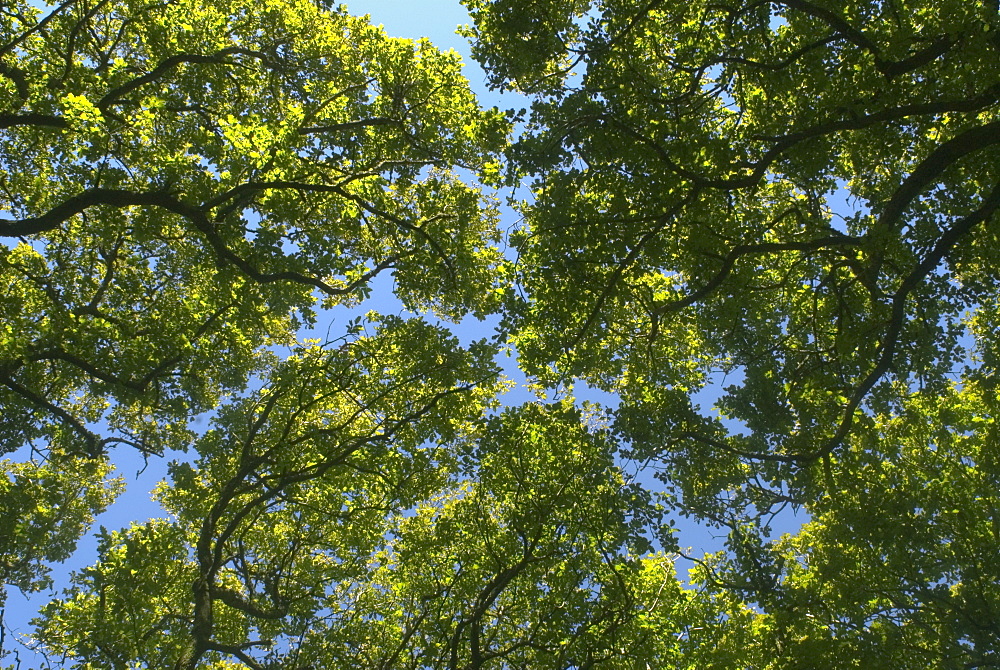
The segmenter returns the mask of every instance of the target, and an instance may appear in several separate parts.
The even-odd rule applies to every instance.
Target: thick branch
[[[24,114],[4,114],[0,115],[0,129],[3,129],[20,126],[30,126],[52,128],[65,129],[69,127],[68,123],[62,117],[36,113],[26,113]]]
[[[125,388],[140,394],[145,390],[145,384],[141,384],[130,379],[124,379],[103,370],[92,364],[88,361],[74,354],[58,348],[52,347],[29,354],[26,359],[33,362],[48,361],[62,361],[70,364],[91,376],[106,383]]]
[[[843,417],[836,433],[818,450],[805,456],[801,460],[814,461],[827,455],[840,445],[851,429],[855,412],[870,390],[890,369],[895,354],[899,336],[905,323],[905,304],[911,293],[940,263],[952,250],[961,238],[968,234],[973,227],[990,218],[1000,207],[1000,183],[998,183],[983,201],[979,208],[962,218],[942,235],[932,250],[903,281],[893,296],[890,322],[885,336],[879,348],[879,357],[875,366],[856,389],[845,409]]]
[[[841,132],[864,129],[875,125],[900,121],[911,117],[932,116],[949,113],[967,113],[979,111],[996,104],[1000,96],[1000,84],[992,86],[976,97],[962,99],[917,103],[886,109],[866,115],[826,122],[783,136],[762,137],[758,139],[774,142],[760,160],[750,166],[751,171],[743,176],[728,178],[709,178],[678,165],[673,159],[670,150],[627,123],[611,115],[602,117],[654,151],[671,172],[691,181],[694,186],[728,191],[755,187],[763,180],[771,166],[786,152],[803,141]]]
[[[4,76],[14,83],[18,95],[23,101],[28,99],[30,92],[27,82],[26,73],[20,67],[6,65],[0,62],[0,75]]]
[[[212,643],[207,646],[206,651],[216,651],[234,656],[240,660],[244,665],[252,670],[266,670],[265,666],[260,664],[244,650],[243,646],[220,644],[222,643]],[[257,646],[265,646],[265,643],[247,643],[246,648]]]
[[[803,242],[766,243],[739,245],[733,248],[725,258],[722,266],[716,274],[699,289],[692,292],[683,298],[664,303],[653,310],[653,316],[661,316],[666,313],[680,310],[704,298],[721,285],[731,273],[737,261],[745,256],[786,251],[812,252],[827,248],[843,246],[857,246],[863,241],[859,238],[843,235],[836,235]]]
[[[0,383],[24,399],[56,416],[61,422],[82,438],[86,446],[86,455],[92,458],[98,458],[101,454],[101,443],[95,434],[90,431],[77,419],[64,409],[19,383],[7,374],[0,374]]]
[[[899,61],[889,61],[882,58],[878,46],[860,30],[850,25],[844,18],[834,11],[818,6],[806,0],[777,0],[778,4],[800,11],[824,22],[839,35],[872,55],[875,60],[875,66],[888,80],[924,66],[947,52],[958,40],[947,35],[940,35],[928,46]]]
[[[248,55],[263,61],[267,59],[266,55],[259,52],[239,47],[230,47],[211,54],[179,54],[166,58],[147,74],[137,77],[109,91],[96,103],[96,107],[104,112],[126,95],[144,85],[155,81],[165,74],[182,64],[228,64],[226,57],[234,55]]]
[[[470,626],[470,642],[471,668],[480,668],[483,662],[479,628],[482,617],[511,582],[529,565],[536,560],[530,547],[518,562],[512,566],[496,574],[481,590],[477,597],[475,607],[472,613],[458,624],[450,642],[450,670],[458,670],[458,651],[462,635],[466,626]]]
[[[227,201],[248,193],[252,193],[270,189],[287,189],[308,192],[334,193],[355,203],[366,212],[389,221],[401,228],[414,233],[423,238],[439,257],[447,270],[454,284],[456,275],[450,260],[436,240],[430,235],[423,228],[378,207],[338,185],[279,180],[263,182],[250,182],[241,184],[218,196],[207,204],[207,208],[213,208]],[[345,293],[353,289],[330,289],[326,292]]]
[[[816,5],[804,0],[776,0],[776,4],[782,4],[790,8],[795,9],[822,21],[835,31],[857,46],[867,51],[877,58],[879,51],[876,45],[861,31],[850,25],[842,16],[831,10]]]
[[[184,203],[165,191],[135,192],[113,189],[91,188],[76,196],[72,197],[39,216],[16,220],[0,219],[0,237],[18,237],[46,232],[54,229],[92,206],[111,206],[115,207],[146,206],[158,207],[182,216],[195,226],[205,237],[221,262],[232,264],[249,277],[261,283],[272,283],[285,281],[312,286],[330,295],[342,295],[353,291],[370,273],[346,287],[336,288],[319,279],[293,271],[285,271],[270,273],[259,270],[228,247],[206,215],[204,209]],[[421,230],[411,224],[405,224],[417,230]],[[374,273],[384,268],[381,264]]]
[[[884,61],[876,58],[876,66],[888,80],[924,66],[946,53],[958,41],[946,35],[941,35],[933,42],[923,49],[900,61]]]
[[[102,205],[117,207],[142,206],[155,206],[183,215],[188,208],[164,191],[146,192],[134,192],[114,189],[90,188],[54,207],[40,216],[23,218],[18,220],[0,219],[0,237],[19,237],[42,233],[55,229],[73,217],[83,212],[90,207]]]
[[[943,172],[958,160],[972,153],[1000,142],[1000,120],[964,131],[948,141],[938,146],[910,173],[888,201],[874,226],[874,230],[884,233],[894,228],[895,223],[917,195],[935,183]]]
[[[288,612],[288,606],[284,605],[273,609],[266,610],[259,607],[245,599],[242,595],[235,591],[230,589],[213,585],[211,589],[212,596],[216,599],[231,607],[251,616],[255,618],[267,620],[279,620],[286,616]]]
[[[911,294],[928,275],[935,270],[961,239],[977,225],[987,220],[1000,209],[1000,183],[998,183],[981,203],[980,207],[959,220],[940,236],[934,247],[901,283],[893,295],[890,320],[886,332],[878,349],[876,364],[855,389],[844,410],[836,432],[815,451],[801,454],[748,453],[730,446],[724,442],[702,435],[688,433],[683,436],[740,456],[747,459],[806,464],[825,458],[839,446],[848,435],[853,425],[855,413],[873,387],[891,368],[899,337],[906,322],[905,313],[906,303]]]

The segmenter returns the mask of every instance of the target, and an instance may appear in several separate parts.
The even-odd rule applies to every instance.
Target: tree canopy
[[[686,668],[982,668],[1000,666],[1000,391],[996,379],[1000,348],[1000,17],[996,3],[943,0],[650,0],[465,0],[473,23],[463,30],[494,88],[528,95],[531,109],[505,113],[479,105],[453,52],[390,36],[345,9],[305,0],[71,0],[47,6],[16,0],[0,8],[1,449],[0,568],[5,584],[27,593],[48,588],[50,563],[64,560],[124,485],[110,474],[120,449],[174,459],[155,493],[164,517],[98,533],[98,559],[39,610],[31,643],[53,667],[84,668]],[[389,276],[404,313],[359,315],[316,340],[300,334],[367,299],[378,276]],[[537,400],[504,408],[499,357],[512,352]],[[697,556],[677,543],[679,517],[719,529],[725,548]],[[467,315],[500,318],[493,338],[461,343],[448,326]],[[608,407],[573,400],[581,384],[609,393]],[[500,221],[499,195],[507,195],[522,219],[510,228]],[[778,537],[771,529],[791,509],[803,526]]]

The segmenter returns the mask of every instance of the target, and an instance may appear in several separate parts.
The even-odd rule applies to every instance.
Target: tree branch
[[[1000,120],[967,130],[938,146],[910,173],[888,201],[869,233],[876,241],[889,236],[896,226],[897,222],[912,201],[923,191],[936,182],[940,175],[953,164],[964,157],[987,147],[1000,143]],[[869,280],[874,281],[880,272],[883,244],[877,244],[877,249],[869,270]]]
[[[30,126],[63,129],[69,128],[69,124],[62,117],[50,115],[29,112],[24,114],[0,114],[0,129],[3,129],[20,126]]]
[[[60,226],[74,216],[80,214],[90,207],[104,205],[122,208],[132,206],[150,206],[159,207],[184,216],[188,215],[193,209],[180,203],[165,191],[139,192],[94,187],[90,188],[54,207],[40,216],[23,218],[18,220],[0,219],[0,237],[21,237],[50,231]]]
[[[878,351],[878,362],[857,388],[846,406],[842,420],[835,434],[818,450],[804,456],[801,460],[814,461],[829,454],[841,444],[851,429],[855,412],[867,394],[890,369],[900,334],[905,323],[905,304],[911,293],[924,278],[933,271],[954,247],[961,238],[970,232],[972,228],[992,216],[1000,207],[1000,182],[984,199],[980,207],[959,220],[940,237],[932,250],[902,282],[893,296],[890,323]]]
[[[0,57],[5,56],[17,47],[22,42],[36,32],[40,31],[60,13],[66,8],[77,3],[78,0],[66,0],[39,21],[33,26],[14,39],[0,47]]]
[[[101,456],[101,442],[94,433],[90,431],[77,419],[66,410],[19,383],[6,373],[0,373],[0,383],[24,399],[56,416],[61,422],[82,438],[86,446],[86,456],[95,459]]]
[[[196,54],[178,54],[167,58],[162,61],[152,70],[146,74],[135,78],[107,92],[95,105],[101,112],[107,112],[110,107],[119,101],[122,97],[144,85],[155,81],[168,72],[182,64],[230,64],[225,57],[235,55],[244,55],[251,56],[265,62],[268,58],[266,54],[256,51],[240,47],[230,47],[211,54],[204,55]]]
[[[733,270],[737,261],[744,256],[785,251],[795,251],[810,252],[828,248],[844,246],[858,246],[863,242],[860,238],[840,234],[804,242],[766,243],[739,245],[733,248],[723,261],[723,265],[715,275],[699,289],[692,292],[683,298],[664,303],[655,308],[652,314],[657,317],[669,312],[678,311],[699,301],[708,295],[722,284]]]

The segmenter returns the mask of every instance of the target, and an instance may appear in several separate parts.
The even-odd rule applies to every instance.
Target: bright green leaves
[[[497,2],[486,2],[482,0],[468,0],[462,3],[467,7],[475,25],[465,29],[465,36],[472,40],[472,55],[487,70],[491,85],[496,88],[512,88],[526,92],[547,91],[559,87],[573,63],[566,52],[566,45],[576,41],[581,33],[579,25],[592,3],[588,0],[544,0],[527,4],[504,0]]]
[[[990,254],[992,236],[983,230],[1000,204],[994,167],[997,67],[953,72],[951,62],[978,62],[976,47],[953,36],[981,31],[969,12],[948,10],[937,35],[897,20],[888,5],[874,3],[828,8],[800,1],[775,8],[668,3],[644,6],[605,1],[592,10],[589,23],[551,49],[550,58],[576,58],[582,75],[537,92],[525,135],[510,152],[515,174],[535,177],[534,202],[524,208],[525,227],[514,236],[522,292],[507,306],[509,330],[527,371],[549,387],[582,379],[621,396],[640,415],[651,384],[695,393],[713,376],[735,373],[717,408],[752,434],[743,437],[706,416],[701,429],[677,415],[686,438],[665,438],[660,451],[699,450],[727,464],[735,457],[774,484],[836,451],[869,414],[898,406],[910,383],[941,388],[964,354],[962,312],[977,302],[949,281],[948,258],[965,268],[971,285],[985,285],[978,253]],[[501,52],[517,32],[500,27],[510,7],[500,1],[475,8],[481,48]],[[575,21],[579,7],[568,2],[544,7],[557,23]],[[835,189],[845,182],[857,206],[836,204]],[[814,482],[811,472],[785,483],[797,489]]]
[[[0,589],[0,607],[5,599],[7,585],[12,585],[26,593],[43,589],[50,584],[47,563],[66,560],[75,550],[77,540],[89,527],[95,517],[111,503],[124,486],[121,480],[108,477],[111,467],[105,462],[74,458],[64,458],[57,462],[33,462],[15,463],[5,459],[0,464],[0,573],[3,585]]]
[[[790,425],[831,424],[837,417],[819,407],[840,405],[841,418],[848,414],[850,391],[885,373],[854,362],[871,361],[878,346],[916,354],[899,365],[918,374],[945,368],[922,354],[916,333],[884,326],[893,294],[909,321],[911,301],[919,304],[926,322],[954,320],[949,295],[925,285],[934,249],[949,221],[958,225],[988,196],[993,180],[989,166],[974,168],[955,143],[942,153],[935,148],[983,120],[979,113],[994,99],[995,68],[979,83],[958,72],[948,84],[922,74],[937,58],[916,48],[906,59],[894,51],[903,40],[886,6],[843,13],[868,23],[854,33],[840,31],[839,14],[801,3],[781,8],[774,17],[759,8],[660,3],[646,9],[610,2],[600,4],[590,25],[559,48],[582,61],[583,77],[539,94],[525,136],[511,154],[521,171],[537,177],[536,202],[527,210],[525,235],[517,237],[528,303],[512,305],[514,336],[532,374],[554,364],[563,375],[616,378],[624,365],[597,351],[601,348],[638,369],[688,366],[693,355],[681,344],[670,363],[654,355],[659,340],[677,337],[705,353],[706,367],[744,366],[757,384],[777,360],[787,370],[774,376],[799,416],[773,432],[787,435]],[[839,180],[847,180],[854,195],[870,202],[875,213],[845,237],[827,201]],[[512,36],[489,22],[506,15],[507,5],[493,2],[482,14],[482,40],[499,48]],[[747,423],[772,412],[747,400],[754,392],[729,404]],[[947,325],[928,339],[949,359],[957,351],[953,328]],[[924,176],[933,173],[949,185],[911,203],[904,195],[933,186]],[[947,33],[936,48],[958,62],[969,56]],[[578,9],[568,1],[550,14],[571,18]],[[665,279],[675,283],[674,295],[656,292]],[[828,399],[808,389],[832,390]]]
[[[92,131],[98,130],[99,125],[103,119],[101,112],[86,96],[68,93],[58,101],[63,110],[63,115],[68,125],[73,129],[79,132]]]
[[[108,419],[122,439],[152,453],[179,446],[187,436],[183,432],[151,442],[149,418],[174,423],[211,407],[220,395],[239,389],[256,369],[258,346],[288,343],[297,325],[314,320],[317,303],[330,307],[363,299],[376,275],[395,272],[399,296],[407,307],[457,319],[469,312],[482,316],[497,308],[497,291],[481,289],[503,276],[494,204],[475,186],[461,182],[456,169],[480,170],[504,144],[508,126],[499,112],[481,110],[462,75],[460,58],[421,42],[390,38],[364,20],[305,3],[203,3],[193,0],[156,13],[133,5],[85,11],[74,3],[53,10],[43,30],[9,25],[7,38],[17,42],[16,61],[0,79],[15,83],[15,96],[1,112],[3,169],[2,236],[31,236],[45,268],[30,269],[14,254],[3,267],[14,293],[35,293],[4,304],[5,318],[16,320],[27,299],[50,332],[29,328],[7,349],[12,377],[4,391],[91,444],[80,451],[101,450],[80,423],[100,418],[102,401],[121,407]],[[96,409],[79,410],[63,403],[73,393]],[[49,377],[66,392],[43,392],[40,379]]]
[[[87,456],[98,465],[113,446],[133,447],[150,456],[195,448],[198,460],[174,467],[175,482],[158,494],[176,519],[105,536],[101,549],[105,588],[84,574],[71,598],[49,609],[43,629],[50,644],[86,664],[161,667],[227,655],[209,647],[220,639],[242,639],[254,619],[258,634],[288,640],[287,621],[310,621],[332,580],[360,574],[355,554],[368,554],[383,538],[388,518],[428,497],[454,475],[457,456],[446,445],[466,434],[501,389],[493,348],[481,342],[462,350],[446,331],[417,319],[385,318],[376,331],[325,344],[296,344],[296,329],[316,322],[319,309],[356,305],[370,295],[373,279],[393,275],[396,294],[408,310],[453,319],[495,313],[509,273],[499,248],[497,204],[469,175],[495,181],[510,125],[499,111],[481,109],[461,71],[460,57],[426,42],[391,38],[364,19],[306,1],[185,0],[154,9],[142,2],[71,2],[40,11],[23,3],[4,5],[0,21],[0,235],[13,241],[0,249],[0,387],[2,452],[31,445],[52,456],[33,486],[19,473],[10,485],[11,514],[23,518],[3,548],[8,581],[28,590],[44,585],[43,561],[65,559],[76,537],[119,489],[69,457]],[[197,435],[195,419],[210,412],[214,428]],[[148,584],[138,565],[163,561]],[[120,549],[131,542],[152,547],[144,554]],[[271,571],[278,571],[281,597],[273,595]],[[260,563],[259,573],[233,562]]]
[[[114,533],[102,530],[98,537],[98,562],[73,576],[73,586],[62,600],[55,600],[44,607],[38,620],[37,636],[51,649],[65,655],[67,667],[85,669],[97,666],[131,668],[169,667],[182,653],[187,625],[179,604],[188,594],[194,575],[193,566],[185,560],[186,551],[181,530],[161,518]]]
[[[970,627],[996,632],[996,622],[971,600],[994,602],[992,562],[984,557],[992,515],[974,479],[995,480],[996,465],[966,455],[993,413],[996,364],[996,219],[1000,204],[997,120],[1000,79],[991,11],[981,4],[938,1],[908,4],[905,19],[893,3],[788,1],[769,4],[661,2],[639,5],[611,0],[584,6],[570,1],[536,4],[519,15],[507,1],[472,3],[477,58],[494,69],[495,83],[535,95],[525,132],[510,152],[509,182],[532,178],[532,202],[523,204],[524,226],[512,236],[520,291],[510,293],[505,323],[524,370],[545,388],[563,389],[581,380],[620,397],[613,427],[632,457],[653,465],[679,510],[732,531],[727,549],[699,578],[739,625],[758,631],[762,644],[715,660],[723,667],[839,667],[855,657],[859,667],[929,667],[994,662],[986,640],[949,623],[962,610]],[[814,519],[801,536],[774,544],[767,538],[769,513],[787,506],[806,509]],[[697,394],[709,386],[713,412],[700,409]],[[761,616],[736,615],[742,602],[756,602]],[[840,554],[820,576],[814,562]],[[516,44],[539,46],[515,56]],[[559,69],[572,61],[574,77]]]
[[[727,589],[766,566],[780,577],[768,586],[751,588],[752,599],[770,603],[767,609],[776,643],[783,645],[781,667],[796,667],[796,660],[808,656],[816,667],[841,667],[846,654],[861,667],[959,667],[981,663],[992,654],[997,617],[993,609],[1000,566],[996,559],[996,456],[993,441],[996,394],[970,384],[944,393],[913,393],[896,417],[880,416],[876,434],[856,441],[837,463],[833,490],[806,504],[812,518],[797,535],[785,537],[767,546],[757,546],[740,558],[738,551],[715,578]]]
[[[44,19],[28,6],[0,13],[0,235],[19,241],[0,250],[0,435],[8,449],[44,443],[50,462],[8,466],[3,562],[7,581],[27,590],[45,586],[44,561],[64,559],[83,527],[115,494],[101,456],[117,443],[152,453],[193,448],[155,493],[172,517],[100,536],[99,557],[39,619],[39,641],[77,667],[644,668],[976,667],[995,664],[998,541],[996,393],[998,146],[997,22],[984,3],[926,2],[623,2],[469,0],[474,48],[494,86],[535,95],[529,115],[479,109],[455,54],[388,36],[364,20],[298,0],[180,0],[154,12],[140,2],[91,4],[70,0]],[[617,396],[614,411],[579,410],[569,401],[496,411],[501,381],[491,344],[462,346],[445,330],[418,318],[376,317],[327,342],[296,342],[295,330],[318,321],[321,309],[357,305],[389,274],[404,309],[452,320],[496,314],[534,389],[557,398],[580,381]],[[729,532],[724,551],[697,560],[687,589],[674,573],[674,538],[648,484],[654,475],[673,510]],[[521,226],[502,238],[496,201],[470,174],[490,187],[533,179]],[[801,532],[773,539],[771,514],[790,507],[808,514]],[[501,163],[511,119],[525,120],[524,133]],[[211,425],[197,434],[188,422],[207,411]],[[622,457],[646,471],[626,477]]]
[[[40,633],[45,644],[91,663],[108,663],[117,658],[138,660],[145,667],[195,667],[204,660],[233,656],[232,649],[280,657],[306,628],[322,625],[327,610],[340,606],[338,588],[367,579],[370,558],[379,550],[400,514],[446,487],[457,472],[459,455],[453,446],[470,436],[479,417],[501,388],[491,349],[480,343],[462,350],[448,332],[415,319],[389,318],[368,334],[323,346],[312,344],[297,348],[288,359],[271,364],[262,389],[218,410],[213,426],[193,443],[199,459],[171,466],[172,483],[161,485],[157,497],[174,519],[106,537],[100,562],[79,575],[74,589],[44,612]],[[100,628],[100,646],[79,637],[105,610],[115,613],[113,626]],[[106,591],[95,580],[104,574],[124,582]],[[170,546],[135,548],[169,539]],[[171,639],[168,645],[156,644],[161,634]],[[131,579],[133,590],[121,588]]]
[[[226,408],[198,444],[199,462],[173,466],[173,484],[161,487],[160,498],[177,519],[104,536],[99,563],[77,575],[74,588],[44,611],[38,636],[49,647],[84,663],[107,664],[123,658],[144,667],[196,664],[233,657],[263,664],[306,662],[328,667],[350,660],[357,667],[435,667],[503,658],[503,667],[567,667],[593,658],[626,659],[634,651],[656,659],[647,642],[648,619],[634,631],[633,621],[640,610],[663,616],[684,601],[670,567],[660,559],[655,589],[625,546],[650,514],[634,496],[613,461],[613,446],[606,431],[567,404],[531,405],[507,411],[481,425],[454,423],[460,417],[474,418],[492,387],[462,388],[493,369],[417,322],[389,322],[373,335],[331,350],[307,349],[275,368],[267,385],[244,402]]]
[[[531,405],[503,412],[466,440],[461,479],[395,519],[384,548],[371,556],[364,578],[337,584],[328,601],[331,615],[311,625],[299,647],[297,659],[328,667],[349,660],[358,667],[463,667],[468,664],[501,667],[568,667],[593,659],[626,657],[635,646],[635,638],[618,630],[632,620],[636,606],[632,592],[638,562],[622,551],[629,530],[626,521],[632,502],[612,459],[612,446],[603,430],[587,429],[579,412],[567,404]],[[666,607],[678,586],[671,578],[660,602]]]

